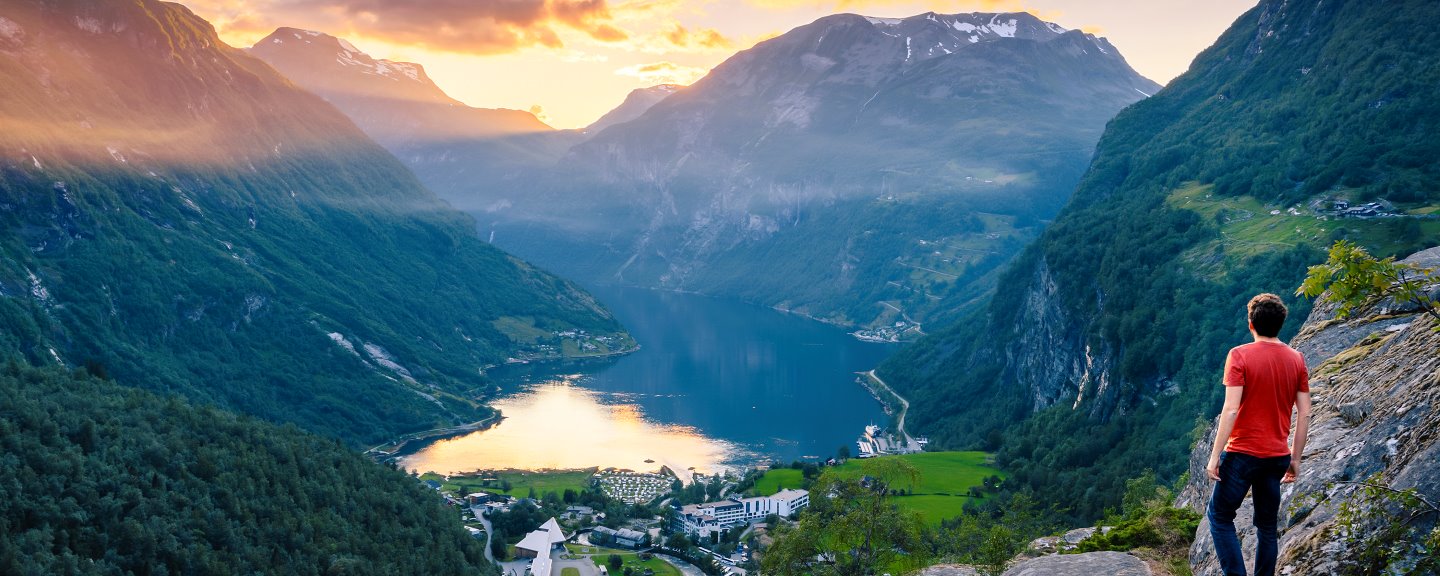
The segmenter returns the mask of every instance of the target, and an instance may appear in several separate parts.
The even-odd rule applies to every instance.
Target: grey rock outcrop
[[[980,576],[980,572],[973,567],[968,565],[958,564],[941,564],[928,567],[920,571],[919,576]]]
[[[1005,571],[1003,576],[1093,576],[1098,575],[1121,576],[1150,576],[1152,572],[1143,560],[1126,553],[1105,551],[1068,555],[1051,555],[1024,561]]]
[[[1337,535],[1337,514],[1342,504],[1356,499],[1361,487],[1351,483],[1372,479],[1398,490],[1413,488],[1433,501],[1440,499],[1440,387],[1440,333],[1435,330],[1437,322],[1413,304],[1386,301],[1343,320],[1336,319],[1334,305],[1317,305],[1292,345],[1305,354],[1311,370],[1311,386],[1315,409],[1299,481],[1282,489],[1280,573],[1287,574],[1338,574],[1354,554]],[[1204,470],[1214,433],[1213,425],[1209,435],[1194,448],[1190,465],[1190,482],[1176,502],[1202,512],[1213,487]],[[1220,575],[1207,521],[1202,520],[1189,556],[1196,576]],[[1236,519],[1247,558],[1253,558],[1255,540],[1248,501]],[[1432,248],[1405,260],[1426,267],[1440,267],[1440,248]],[[1426,534],[1437,521],[1433,513],[1414,524],[1419,534]],[[1360,523],[1359,530],[1373,530],[1374,525]]]

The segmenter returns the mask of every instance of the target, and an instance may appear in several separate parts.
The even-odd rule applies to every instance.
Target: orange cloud
[[[358,36],[430,50],[472,54],[501,54],[536,46],[559,48],[564,45],[557,30],[564,28],[578,31],[597,41],[610,43],[628,40],[630,33],[616,25],[608,0],[189,0],[185,1],[191,8],[214,23],[226,37],[253,40],[279,26],[292,26],[317,29],[340,35]]]
[[[769,8],[791,8],[802,7],[825,8],[850,11],[862,10],[866,8],[894,5],[913,5],[916,0],[746,0],[749,4]],[[928,0],[927,4],[934,10],[951,12],[962,11],[993,11],[1008,12],[1025,11],[1021,1],[1017,0],[965,0],[957,2],[956,0]]]
[[[629,66],[616,70],[616,75],[629,76],[641,79],[648,85],[665,84],[675,84],[688,85],[693,83],[709,73],[708,69],[683,65],[667,61],[661,61],[652,63]]]
[[[735,45],[732,41],[713,28],[699,29],[692,31],[677,23],[668,31],[663,36],[673,45],[678,48],[730,49]]]

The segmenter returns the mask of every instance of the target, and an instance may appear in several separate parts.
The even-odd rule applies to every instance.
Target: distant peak
[[[954,35],[964,38],[971,43],[998,38],[1018,38],[1036,40],[1049,39],[1070,31],[1060,25],[1045,21],[1027,12],[1004,12],[998,13],[982,12],[942,14],[933,11],[903,18],[894,18],[854,15],[849,16],[861,18],[891,36],[910,30],[917,30],[925,26],[939,27]]]
[[[372,57],[345,39],[322,32],[290,27],[279,27],[267,37],[256,44],[252,49],[276,50],[289,51],[287,45],[294,44],[307,45],[329,50],[337,63],[343,66],[359,68],[364,73],[389,77],[395,79],[407,78],[414,81],[429,82],[423,67],[419,64],[378,59]]]

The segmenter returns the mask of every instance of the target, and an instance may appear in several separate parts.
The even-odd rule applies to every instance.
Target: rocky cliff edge
[[[1374,498],[1370,493],[1393,494],[1385,490],[1368,489],[1357,482],[1369,482],[1397,490],[1413,489],[1432,503],[1440,501],[1440,335],[1435,321],[1414,304],[1385,301],[1343,320],[1335,318],[1335,305],[1318,304],[1291,345],[1305,354],[1310,369],[1314,412],[1299,481],[1282,489],[1280,574],[1327,574],[1366,573],[1378,564],[1361,564],[1366,545],[1346,537],[1346,533],[1372,539],[1397,523],[1410,521],[1397,538],[1386,534],[1384,558],[1378,565],[1388,573],[1413,573],[1426,552],[1422,542],[1440,520],[1440,513],[1430,513],[1411,519],[1415,507],[1402,507],[1391,500]],[[1213,424],[1191,453],[1190,482],[1175,503],[1203,512],[1213,487],[1204,470],[1215,433]],[[1207,521],[1202,520],[1189,556],[1196,576],[1220,575]],[[1247,562],[1253,560],[1256,541],[1247,500],[1236,522],[1241,534]],[[1415,254],[1404,261],[1440,269],[1440,246]],[[1348,521],[1341,512],[1347,503],[1362,513]],[[1432,298],[1440,299],[1439,281],[1429,287]]]

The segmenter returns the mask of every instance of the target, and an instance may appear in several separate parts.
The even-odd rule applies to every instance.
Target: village
[[[856,339],[867,342],[888,343],[896,343],[915,338],[920,329],[920,324],[906,320],[901,320],[885,326],[857,330],[851,333]]]
[[[505,360],[505,364],[527,364],[533,362],[566,359],[598,358],[628,354],[639,348],[628,336],[605,334],[592,334],[580,329],[569,330],[555,331],[535,337],[532,344]]]
[[[742,576],[758,568],[750,551],[769,542],[769,530],[778,523],[789,522],[809,504],[809,493],[793,487],[756,492],[755,481],[767,474],[767,464],[740,473],[696,474],[687,482],[666,467],[650,473],[615,469],[568,471],[479,471],[450,477],[429,473],[417,477],[459,513],[471,536],[484,541],[488,559],[498,564],[506,576]],[[817,465],[795,463],[817,475]]]

